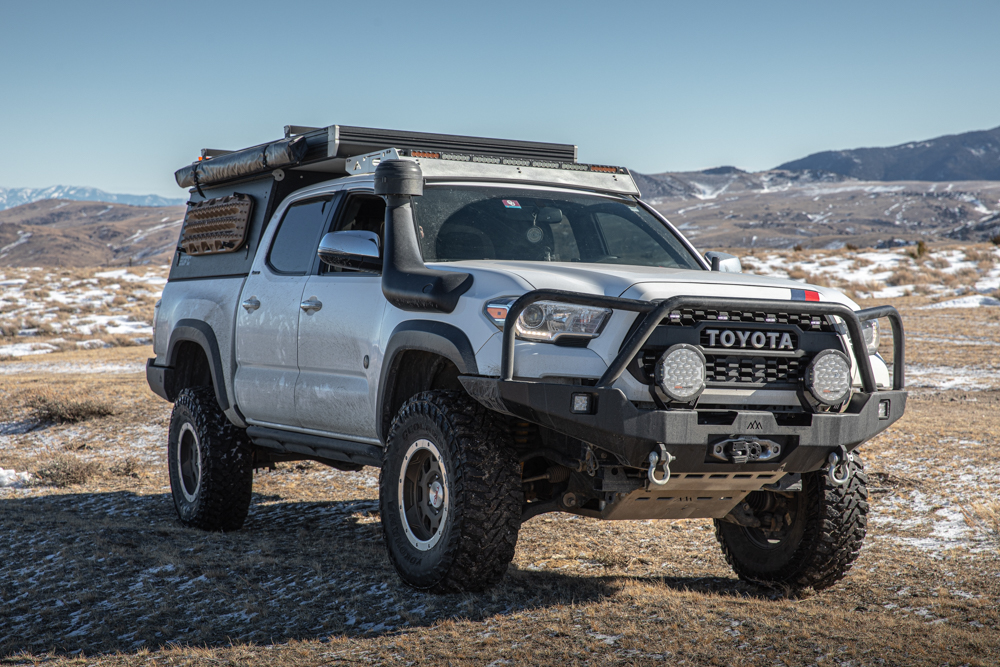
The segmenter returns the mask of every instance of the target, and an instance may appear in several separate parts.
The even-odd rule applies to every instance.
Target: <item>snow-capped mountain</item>
[[[156,195],[140,195],[112,194],[95,188],[57,185],[46,188],[6,188],[0,187],[0,211],[18,206],[42,200],[53,199],[80,201],[96,201],[138,206],[152,207],[182,205],[185,200],[178,198],[167,198]]]

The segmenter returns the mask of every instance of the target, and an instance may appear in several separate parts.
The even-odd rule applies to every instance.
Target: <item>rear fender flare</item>
[[[172,329],[169,341],[166,362],[167,366],[174,367],[177,361],[176,356],[180,343],[185,341],[192,342],[199,345],[205,353],[209,363],[209,369],[217,400],[221,409],[225,411],[231,407],[225,384],[222,361],[217,339],[213,329],[204,321],[192,319],[180,319]]]

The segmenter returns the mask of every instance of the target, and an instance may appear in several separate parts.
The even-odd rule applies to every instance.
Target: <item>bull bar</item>
[[[745,299],[680,295],[653,302],[544,289],[526,293],[509,306],[503,333],[500,378],[461,377],[467,391],[490,408],[531,421],[617,454],[631,466],[645,467],[649,452],[664,444],[676,457],[673,470],[688,472],[738,472],[742,470],[782,470],[788,472],[807,472],[821,468],[831,451],[850,451],[900,418],[905,408],[904,373],[905,352],[902,319],[894,306],[882,306],[856,311],[838,303]],[[620,390],[612,387],[658,326],[673,310],[692,308],[739,312],[785,312],[800,309],[811,314],[840,317],[847,327],[863,390],[854,393],[846,409],[841,413],[811,412],[808,425],[779,424],[770,411],[735,410],[731,423],[704,423],[695,409],[648,410],[637,407]],[[523,309],[540,300],[634,312],[644,315],[595,386],[571,385],[514,379],[515,325]],[[748,428],[756,428],[760,437],[788,438],[794,445],[774,462],[722,463],[707,461],[705,453],[710,444],[735,433],[746,433]],[[862,321],[888,317],[893,334],[893,389],[881,391],[877,387],[862,329]],[[590,393],[595,407],[591,414],[573,414],[569,408],[573,393]],[[879,415],[880,401],[887,414]]]

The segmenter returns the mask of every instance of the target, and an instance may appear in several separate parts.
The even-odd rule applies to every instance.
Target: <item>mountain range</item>
[[[838,247],[849,243],[860,247],[915,243],[919,240],[977,242],[1000,239],[1000,127],[888,147],[822,152],[760,172],[748,172],[729,165],[695,172],[669,172],[654,174],[632,173],[643,197],[701,247]]]
[[[92,201],[114,203],[133,206],[152,207],[183,205],[186,200],[181,198],[167,198],[156,195],[133,195],[108,193],[95,188],[57,185],[46,188],[8,188],[0,187],[0,211],[37,201],[54,199],[80,201]]]
[[[829,151],[820,152],[777,166],[778,170],[829,172],[868,181],[943,181],[1000,180],[1000,126],[991,130],[969,132],[887,147]]]

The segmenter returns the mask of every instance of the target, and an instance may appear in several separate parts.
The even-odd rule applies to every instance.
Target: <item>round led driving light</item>
[[[827,405],[836,405],[843,402],[850,392],[852,378],[849,360],[843,353],[835,350],[825,350],[816,355],[807,369],[806,376],[806,386],[816,399]]]
[[[668,349],[655,364],[655,380],[657,384],[671,399],[681,402],[689,402],[695,399],[705,389],[706,367],[705,357],[699,349],[691,345],[685,344],[677,344]]]

